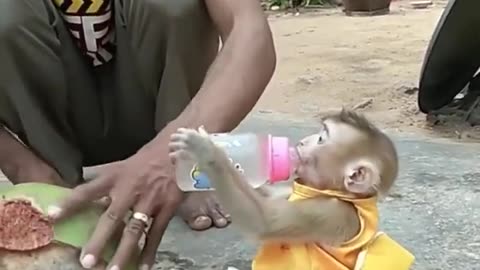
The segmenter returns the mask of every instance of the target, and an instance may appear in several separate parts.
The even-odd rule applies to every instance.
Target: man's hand
[[[123,269],[136,253],[139,241],[147,226],[142,217],[151,217],[151,225],[146,237],[146,242],[140,260],[143,269],[150,269],[154,262],[156,251],[166,228],[182,199],[182,194],[175,181],[173,167],[166,153],[164,162],[158,162],[158,151],[155,157],[151,156],[148,150],[137,154],[126,160],[109,164],[101,167],[97,175],[89,182],[79,186],[73,190],[72,194],[56,207],[52,207],[49,213],[55,221],[74,213],[88,203],[105,197],[109,197],[110,205],[100,218],[97,226],[89,241],[83,248],[80,259],[82,266],[88,269],[94,266],[98,261],[106,244],[123,225],[124,218],[131,209],[133,214],[124,228],[121,241],[107,269],[118,270]]]

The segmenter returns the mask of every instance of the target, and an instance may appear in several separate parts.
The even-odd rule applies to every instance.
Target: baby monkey
[[[363,269],[384,270],[409,269],[414,257],[387,236],[378,232],[378,221],[377,198],[387,194],[396,179],[398,171],[398,161],[396,149],[390,138],[373,125],[364,117],[354,112],[343,109],[338,113],[325,117],[321,122],[319,132],[303,139],[296,145],[299,161],[295,170],[296,177],[293,186],[293,191],[288,200],[280,198],[270,198],[263,192],[253,189],[232,166],[224,151],[213,143],[204,130],[180,129],[171,137],[170,154],[173,160],[187,156],[197,161],[200,169],[207,174],[222,206],[228,210],[232,216],[233,223],[249,236],[259,239],[263,244],[252,265],[253,270],[275,269],[296,270],[355,270]]]

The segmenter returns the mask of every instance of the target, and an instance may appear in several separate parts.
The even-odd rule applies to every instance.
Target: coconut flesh
[[[53,205],[68,194],[70,190],[65,188],[39,183],[30,183],[0,188],[0,270],[42,270],[46,269],[53,270],[84,270],[79,263],[81,247],[85,245],[94,229],[103,211],[99,206],[93,204],[83,211],[57,224],[53,224],[45,214],[49,205]],[[118,243],[118,238],[108,243],[103,255],[95,270],[105,269],[107,263],[111,258]],[[132,262],[127,269],[135,269]]]
[[[13,251],[25,251],[34,250],[45,246],[51,243],[54,235],[53,224],[37,208],[33,207],[30,201],[21,199],[15,200],[2,200],[0,203],[0,249],[3,249]]]

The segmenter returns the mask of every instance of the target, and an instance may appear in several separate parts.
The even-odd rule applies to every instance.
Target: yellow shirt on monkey
[[[414,260],[414,256],[387,235],[378,231],[378,219],[377,198],[357,199],[337,191],[317,190],[295,182],[292,195],[290,196],[289,201],[305,199],[320,196],[333,196],[341,200],[352,203],[356,208],[361,224],[361,229],[357,236],[338,247],[321,247],[315,243],[299,244],[265,244],[259,251],[252,265],[252,270],[409,270]]]

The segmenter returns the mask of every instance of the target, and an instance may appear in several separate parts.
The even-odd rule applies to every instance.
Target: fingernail
[[[150,269],[149,265],[145,264],[143,264],[140,268],[140,270],[150,270]]]
[[[89,269],[93,267],[96,263],[96,260],[94,256],[90,254],[86,254],[81,260],[81,263],[84,268]]]
[[[120,268],[116,265],[115,265],[111,267],[110,270],[120,270]]]
[[[48,216],[51,216],[49,217],[56,219],[54,218],[58,218],[62,210],[61,208],[57,206],[52,205],[48,207],[47,212]]]

